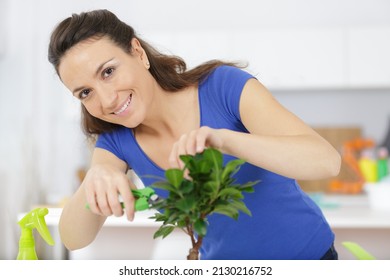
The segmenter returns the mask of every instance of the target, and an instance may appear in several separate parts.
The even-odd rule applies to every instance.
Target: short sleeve
[[[246,83],[249,79],[254,78],[254,76],[239,68],[230,66],[220,66],[211,74],[203,86],[207,87],[206,91],[209,96],[209,106],[215,110],[219,110],[221,117],[226,117],[235,122],[241,122],[240,112],[239,109],[241,94]]]
[[[96,148],[99,148],[104,149],[112,153],[125,162],[125,158],[123,152],[121,148],[120,138],[120,133],[122,133],[121,129],[117,129],[116,131],[110,132],[100,134],[95,145]]]

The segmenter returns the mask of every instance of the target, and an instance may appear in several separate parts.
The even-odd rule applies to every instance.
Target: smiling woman
[[[110,47],[116,48],[117,53],[122,52],[121,57],[122,59],[126,53],[134,56],[137,52],[141,51],[139,58],[144,59],[145,67],[158,85],[163,90],[176,92],[197,84],[200,79],[213,69],[223,64],[230,65],[235,64],[218,61],[211,61],[187,72],[186,63],[179,57],[166,55],[161,53],[146,42],[137,36],[133,28],[122,22],[111,12],[101,10],[97,10],[87,13],[76,14],[60,23],[52,34],[49,49],[49,61],[52,63],[62,80],[65,78],[61,76],[60,70],[60,66],[71,49],[77,45],[77,49],[84,46],[84,52],[78,54],[80,59],[84,59],[84,64],[92,68],[90,74],[94,73],[95,78],[99,78],[109,77],[116,68],[111,68],[106,65],[113,59],[110,53]],[[97,135],[103,132],[111,131],[117,127],[117,124],[104,121],[98,118],[94,118],[84,105],[82,106],[83,126],[85,133],[89,136]],[[83,85],[80,87],[70,88],[74,95],[82,99],[88,95],[90,90]],[[101,55],[104,50],[99,49],[100,43],[106,47],[106,52],[104,58],[99,57],[97,61],[81,56],[97,56]],[[125,59],[128,63],[131,56]],[[88,49],[92,49],[93,53],[89,53]],[[86,74],[82,72],[82,77]],[[78,68],[82,71],[84,68]]]
[[[218,215],[211,216],[207,235],[200,250],[202,259],[306,259],[337,258],[337,253],[333,247],[334,235],[320,209],[299,187],[296,180],[319,179],[337,175],[340,167],[340,156],[334,148],[311,128],[275,100],[267,89],[253,76],[237,64],[216,60],[209,61],[187,70],[184,60],[176,56],[162,54],[136,35],[133,29],[107,10],[98,10],[85,13],[75,14],[61,22],[52,33],[49,48],[49,59],[65,86],[81,101],[84,130],[89,137],[97,137],[91,165],[80,187],[65,206],[60,219],[60,232],[62,240],[69,249],[83,248],[93,241],[108,216],[125,214],[130,221],[134,218],[134,198],[130,189],[135,187],[125,174],[130,167],[147,187],[163,176],[168,168],[185,168],[180,156],[200,153],[209,147],[222,151],[224,164],[237,157],[246,161],[234,176],[238,183],[261,181],[255,188],[255,192],[245,195],[244,201],[252,213],[252,218],[243,217],[235,221],[229,221]],[[158,195],[166,198],[167,192],[157,190]],[[125,206],[122,210],[120,196]],[[90,210],[84,209],[88,203]]]
[[[89,40],[79,43],[77,47],[69,49],[61,60],[61,62],[58,68],[58,72],[63,82],[69,89],[75,97],[79,98],[89,114],[98,119],[109,123],[127,126],[133,128],[139,125],[136,113],[132,108],[137,105],[149,104],[148,97],[156,83],[148,70],[150,65],[147,59],[145,52],[142,48],[139,41],[135,37],[131,41],[131,53],[129,54],[113,43],[107,36]],[[140,96],[138,92],[144,93]]]

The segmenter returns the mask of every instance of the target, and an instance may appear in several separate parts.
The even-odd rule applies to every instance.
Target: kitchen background
[[[14,259],[16,255],[19,230],[16,222],[18,213],[28,211],[36,204],[58,204],[75,190],[79,184],[77,170],[87,167],[89,159],[89,148],[79,128],[79,104],[63,86],[47,60],[47,49],[50,32],[59,21],[73,13],[99,8],[111,9],[121,19],[133,26],[141,37],[165,51],[179,55],[186,59],[190,67],[206,60],[216,58],[248,62],[250,71],[271,90],[279,101],[309,124],[316,127],[337,128],[360,128],[363,136],[379,142],[383,141],[390,125],[390,1],[384,0],[241,0],[203,0],[191,1],[169,0],[118,0],[114,1],[86,0],[0,0],[0,123],[1,127],[0,168],[0,259]]]

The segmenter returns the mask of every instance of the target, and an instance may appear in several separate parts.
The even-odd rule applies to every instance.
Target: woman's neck
[[[154,108],[150,108],[149,113],[144,122],[135,129],[135,134],[146,134],[153,135],[158,137],[163,136],[168,136],[176,139],[185,133],[199,127],[200,123],[200,116],[198,94],[198,87],[193,86],[178,92],[164,92],[156,94],[156,98],[153,104]]]

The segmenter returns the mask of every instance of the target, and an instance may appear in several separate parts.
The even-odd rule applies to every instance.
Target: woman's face
[[[79,43],[66,52],[58,68],[60,77],[65,86],[71,91],[76,98],[80,99],[83,104],[91,115],[107,122],[123,125],[131,128],[139,125],[143,120],[145,116],[147,107],[150,102],[150,92],[152,92],[152,77],[148,70],[148,62],[146,54],[140,45],[137,39],[132,39],[132,49],[131,53],[127,53],[106,37],[99,39],[89,39]]]

